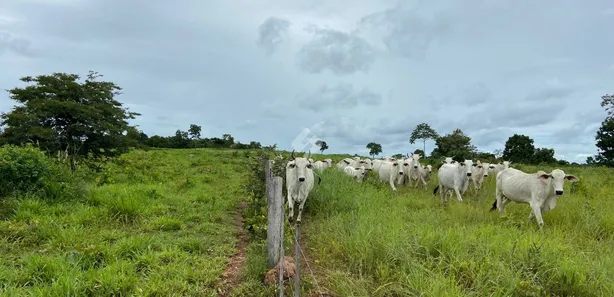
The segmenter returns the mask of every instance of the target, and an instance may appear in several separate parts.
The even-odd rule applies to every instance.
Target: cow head
[[[489,172],[488,171],[489,167],[490,169],[490,164],[488,163],[483,163],[482,166],[483,166],[483,170],[482,170],[484,177],[487,177]]]
[[[419,164],[419,160],[421,156],[420,154],[413,154],[412,157],[413,162],[411,163],[413,163],[413,167],[416,169],[417,169]]]
[[[470,177],[472,173],[473,163],[473,161],[471,160],[466,160],[462,162],[460,162],[458,163],[460,168],[465,172],[468,177]]]
[[[312,170],[312,165],[308,158],[298,157],[294,157],[294,151],[292,151],[291,158],[288,162],[286,167],[286,171],[295,172],[294,176],[297,178],[298,182],[303,182],[306,180],[307,170]],[[310,157],[310,152],[309,155]]]
[[[455,162],[454,161],[452,157],[444,157],[443,163],[451,164]]]
[[[552,187],[553,191],[554,191],[555,195],[560,196],[564,194],[563,186],[565,181],[574,182],[578,182],[580,179],[575,176],[571,175],[566,175],[564,171],[559,169],[555,169],[549,174],[542,171],[537,171],[538,179],[544,183],[548,186]]]
[[[398,175],[403,175],[403,166],[399,166],[400,162],[396,160],[394,160],[390,162],[392,162],[393,170],[396,170]]]

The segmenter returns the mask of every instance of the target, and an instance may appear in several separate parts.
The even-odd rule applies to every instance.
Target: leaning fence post
[[[296,220],[295,229],[295,240],[294,244],[295,248],[295,255],[294,259],[296,269],[294,282],[295,280],[295,297],[300,297],[301,286],[300,285],[300,267],[301,257],[300,242],[301,226],[301,222],[297,221]]]
[[[280,258],[280,248],[280,241],[283,240],[281,230],[283,223],[282,214],[283,216],[283,196],[280,188],[277,192],[276,187],[281,187],[283,181],[279,181],[280,177],[272,177],[272,161],[268,160],[265,167],[267,202],[267,219],[268,223],[267,234],[268,268],[274,268]],[[277,179],[277,183],[273,182]]]

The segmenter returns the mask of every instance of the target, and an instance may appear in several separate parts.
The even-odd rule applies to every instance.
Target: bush
[[[75,184],[68,168],[64,168],[48,157],[40,150],[30,145],[23,147],[9,145],[0,146],[0,198],[11,194],[20,195],[29,193],[38,194],[45,198],[56,199],[62,197],[77,195],[77,188]]]

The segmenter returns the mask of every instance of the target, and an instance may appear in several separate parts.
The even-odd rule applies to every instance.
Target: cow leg
[[[395,183],[395,177],[396,177],[395,175],[391,175],[389,180],[389,184],[394,192],[395,191],[397,190],[394,183]]]
[[[446,188],[440,183],[439,182],[440,198],[442,205],[446,205],[445,204],[444,196],[448,194],[443,192],[446,192]]]
[[[288,221],[291,222],[293,218],[294,210],[294,200],[290,190],[288,190],[287,195],[289,212],[288,217]]]
[[[300,202],[299,207],[299,212],[297,216],[297,222],[301,222],[301,218],[305,202],[306,202],[306,199],[304,199]],[[305,196],[304,198],[306,198]]]
[[[458,188],[458,187],[455,186],[454,188],[455,194],[456,192],[457,200],[460,202],[464,201],[462,199],[462,197]]]
[[[425,188],[427,187],[427,183],[421,173],[420,178],[421,182],[422,181],[424,189]]]
[[[541,206],[534,202],[532,202],[530,205],[533,213],[539,226],[540,230],[542,229],[544,223],[543,220],[541,210]],[[534,201],[536,200],[536,197],[534,197],[533,200]]]

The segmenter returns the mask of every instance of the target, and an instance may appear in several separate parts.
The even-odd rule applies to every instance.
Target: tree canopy
[[[11,111],[1,115],[1,125],[5,127],[2,135],[6,142],[12,144],[22,144],[28,142],[37,143],[41,148],[50,152],[65,151],[69,152],[70,156],[83,155],[88,153],[113,155],[127,151],[129,144],[129,139],[124,135],[135,130],[130,130],[129,119],[134,119],[141,114],[129,111],[114,97],[121,94],[121,88],[114,83],[106,81],[97,81],[103,75],[90,71],[84,81],[80,82],[80,76],[76,74],[58,73],[53,73],[49,75],[30,76],[22,77],[21,81],[30,84],[25,87],[18,87],[8,90],[11,99],[17,102]]]
[[[375,143],[376,142],[371,142],[366,145],[366,148],[370,150],[369,153],[372,157],[376,155],[378,155],[382,152],[382,148],[381,144]]]
[[[320,146],[320,152],[322,153],[327,149],[329,148],[326,142],[327,141],[319,140],[314,143],[319,146]]]
[[[433,129],[426,123],[420,123],[422,124],[418,124],[412,133],[409,140],[410,144],[414,144],[416,140],[421,139],[423,143],[423,152],[426,150],[425,145],[426,140],[430,139],[435,140],[439,137],[438,133]]]
[[[505,147],[503,153],[503,158],[512,162],[517,163],[526,163],[524,164],[532,163],[532,160],[535,153],[534,140],[529,137],[525,135],[517,134],[512,135],[514,136],[509,137],[505,144]]]
[[[435,142],[436,146],[431,155],[433,157],[443,157],[448,156],[453,157],[456,161],[461,161],[465,159],[471,159],[474,154],[477,148],[471,144],[471,138],[463,133],[461,129],[455,129],[452,133],[437,137]]]

